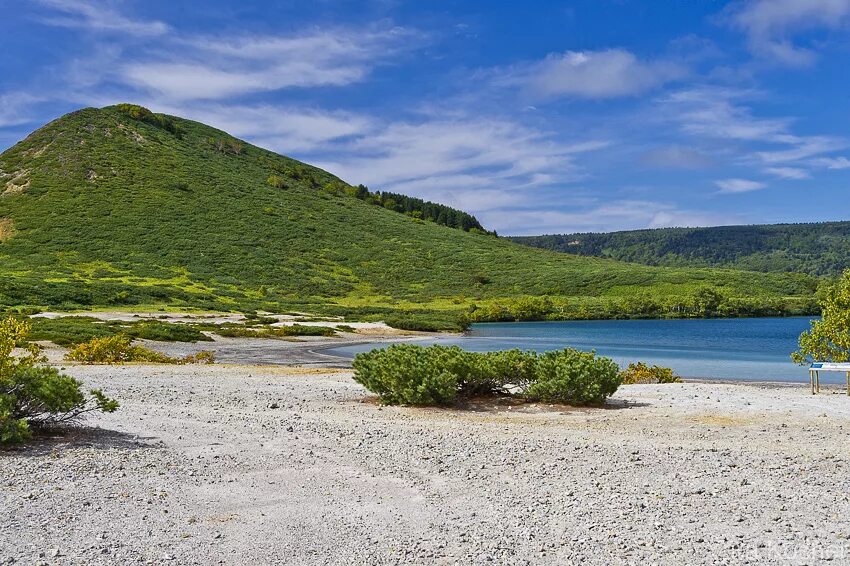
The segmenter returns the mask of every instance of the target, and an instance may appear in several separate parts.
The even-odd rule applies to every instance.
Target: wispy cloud
[[[677,144],[653,149],[642,154],[639,158],[639,162],[646,165],[663,168],[686,169],[700,169],[708,167],[712,165],[713,161],[709,156],[702,152],[689,147]]]
[[[347,85],[363,80],[373,67],[411,45],[418,36],[414,31],[396,27],[368,31],[360,29],[322,29],[299,35],[278,37],[249,37],[227,40],[209,36],[173,40],[178,48],[166,55],[156,53],[124,66],[120,74],[122,79],[130,85],[148,90],[172,100],[221,99],[244,94],[294,88]]]
[[[814,49],[793,43],[795,35],[802,32],[820,29],[834,29],[846,26],[850,17],[850,0],[747,0],[732,3],[724,13],[725,18],[733,27],[743,31],[746,35],[749,47],[754,54],[785,65],[800,66],[811,64],[817,56]]]
[[[768,174],[773,175],[781,179],[796,180],[802,180],[811,178],[811,174],[807,170],[793,167],[770,167],[763,170]]]
[[[167,33],[171,28],[162,21],[129,18],[117,11],[106,2],[79,0],[36,0],[41,4],[54,10],[59,13],[42,18],[42,22],[49,25],[84,29],[97,32],[116,32],[138,36],[157,36]]]
[[[837,157],[826,157],[813,159],[809,161],[810,164],[817,167],[821,167],[832,170],[841,170],[850,168],[850,159],[842,156]]]
[[[33,117],[33,107],[45,99],[24,92],[14,91],[0,94],[0,128],[20,125],[32,121]]]
[[[764,183],[746,179],[736,178],[730,178],[728,179],[719,180],[715,183],[719,188],[721,193],[744,193],[763,189],[768,186]]]
[[[426,191],[447,191],[463,189],[464,185],[455,185],[465,175],[485,178],[489,187],[507,186],[519,189],[562,181],[576,175],[574,155],[603,148],[609,143],[603,140],[569,143],[558,141],[550,134],[502,118],[468,117],[449,119],[429,119],[419,122],[394,122],[371,134],[334,147],[335,157],[320,163],[354,183],[360,182],[385,188],[420,188],[423,195]]]
[[[550,54],[541,61],[525,63],[497,72],[497,84],[517,86],[533,97],[542,98],[566,97],[589,98],[610,98],[636,95],[656,88],[687,75],[688,71],[683,64],[667,60],[643,61],[625,49],[609,49],[598,51],[570,51]]]
[[[804,169],[791,167],[771,167],[764,169],[765,173],[775,176],[781,179],[794,180],[803,180],[811,178],[810,172]]]
[[[326,110],[285,105],[261,104],[256,105],[209,103],[194,103],[174,105],[164,105],[151,101],[149,105],[157,111],[181,116],[214,126],[238,137],[249,139],[254,143],[284,154],[305,154],[318,149],[327,148],[329,144],[351,136],[365,136],[377,128],[376,121],[368,116],[350,112]]]
[[[670,203],[639,200],[619,200],[601,204],[581,207],[571,212],[547,209],[501,210],[486,212],[479,215],[479,219],[487,226],[499,226],[502,234],[519,235],[551,233],[599,232],[603,231],[669,227],[690,227],[740,223],[742,219],[736,215],[712,213],[680,208]]]
[[[700,139],[725,140],[742,144],[737,153],[739,160],[746,164],[764,164],[776,170],[793,166],[799,170],[814,165],[818,161],[810,159],[843,149],[848,145],[845,139],[834,136],[812,135],[797,135],[792,130],[794,120],[790,118],[762,118],[754,116],[750,107],[745,104],[745,100],[753,96],[751,92],[722,88],[701,87],[674,92],[662,99],[663,112],[671,119],[678,122],[683,132]]]

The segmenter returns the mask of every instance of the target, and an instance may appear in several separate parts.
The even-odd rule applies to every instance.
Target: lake
[[[571,347],[583,350],[596,350],[599,354],[611,357],[623,366],[635,360],[670,367],[683,377],[777,381],[808,382],[807,368],[797,366],[790,361],[789,354],[796,349],[798,336],[810,326],[810,317],[785,318],[645,320],[497,323],[475,324],[465,335],[416,340],[420,344],[457,345],[470,351],[489,351],[516,348],[541,351]],[[355,353],[387,345],[371,343],[336,348],[327,352],[351,358]],[[821,382],[845,383],[843,374],[824,373]]]

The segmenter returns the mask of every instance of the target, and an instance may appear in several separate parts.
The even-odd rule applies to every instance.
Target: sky
[[[318,0],[285,2],[146,0],[0,0],[0,150],[10,147],[34,129],[73,109],[127,102],[210,124],[255,144],[327,169],[350,183],[445,203],[474,213],[486,228],[508,235],[850,219],[850,79],[850,0],[681,0],[471,1]]]

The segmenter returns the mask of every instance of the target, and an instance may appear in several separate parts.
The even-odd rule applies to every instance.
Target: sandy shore
[[[53,564],[248,564],[715,564],[746,563],[809,564],[828,558],[842,564],[850,559],[850,400],[836,389],[814,397],[801,386],[690,383],[658,386],[623,386],[606,409],[572,409],[558,406],[479,404],[460,410],[381,407],[343,370],[257,366],[68,366],[66,371],[122,400],[119,413],[90,418],[88,428],[0,454],[0,561]]]

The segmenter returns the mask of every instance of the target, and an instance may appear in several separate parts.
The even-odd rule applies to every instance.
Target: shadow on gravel
[[[112,430],[82,426],[69,426],[63,428],[35,431],[31,441],[23,445],[7,447],[0,449],[0,455],[4,452],[13,453],[18,456],[40,456],[61,452],[68,449],[90,448],[108,450],[125,450],[158,449],[165,445],[154,437],[142,437]]]
[[[591,412],[603,410],[618,410],[652,406],[650,403],[630,401],[623,399],[610,399],[602,406],[578,406],[526,401],[518,398],[504,397],[473,397],[459,399],[454,405],[441,407],[419,407],[423,409],[436,409],[448,411],[479,413],[521,412],[526,413],[543,413],[558,412],[562,413],[579,412]],[[370,395],[366,398],[346,399],[347,401],[382,406],[379,396]]]
[[[524,401],[520,399],[483,397],[461,400],[453,409],[472,412],[500,412],[506,410],[532,413],[547,412],[590,412],[602,410],[618,410],[649,406],[648,403],[633,402],[625,400],[609,400],[606,404],[599,406],[576,406],[560,404]]]

